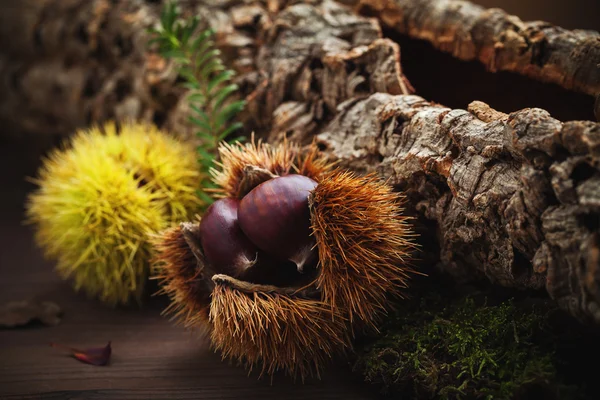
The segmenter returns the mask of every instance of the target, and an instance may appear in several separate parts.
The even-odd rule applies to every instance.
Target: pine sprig
[[[182,19],[180,10],[174,2],[168,2],[162,10],[159,27],[148,30],[153,36],[149,44],[156,45],[162,57],[173,60],[178,69],[178,74],[186,80],[183,86],[191,90],[186,99],[190,102],[191,114],[188,119],[196,128],[196,134],[201,140],[197,149],[200,164],[206,177],[202,183],[203,188],[214,188],[213,184],[208,177],[208,171],[213,165],[218,145],[221,141],[233,142],[243,140],[243,137],[231,138],[232,134],[242,128],[242,123],[233,121],[235,116],[246,106],[243,100],[227,102],[228,98],[239,89],[237,85],[231,82],[235,72],[226,68],[220,57],[221,53],[215,46],[214,36],[215,32],[211,29],[201,30],[198,34],[199,20],[195,15],[187,19]],[[212,200],[203,190],[198,193],[209,205]]]

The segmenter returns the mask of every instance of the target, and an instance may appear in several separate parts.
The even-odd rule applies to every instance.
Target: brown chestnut
[[[238,216],[239,200],[231,198],[225,198],[216,201],[208,207],[200,223],[200,239],[205,258],[216,272],[238,278],[245,274],[257,261],[259,249],[243,234],[238,223]]]
[[[308,200],[310,192],[317,186],[317,181],[302,175],[292,174],[271,179],[260,184],[250,191],[240,202],[238,213],[239,224],[241,229],[252,243],[265,252],[279,258],[292,261],[296,264],[297,270],[301,272],[317,257],[314,250],[315,242],[311,235],[310,214]]]
[[[169,308],[180,315],[186,325],[205,327],[210,331],[211,346],[225,358],[238,361],[269,375],[281,370],[303,379],[320,371],[323,363],[352,350],[357,332],[376,331],[390,305],[390,300],[402,298],[410,275],[416,272],[410,266],[411,255],[417,246],[412,242],[413,234],[406,217],[398,212],[404,197],[373,173],[363,176],[341,169],[333,169],[328,156],[319,154],[316,141],[307,152],[301,146],[285,141],[276,146],[253,140],[249,143],[233,145],[223,143],[219,148],[219,158],[223,169],[214,175],[218,196],[239,199],[238,226],[258,249],[258,261],[240,279],[215,273],[201,251],[197,223],[191,236],[186,225],[167,231],[156,240],[158,275],[165,291],[173,299]],[[314,261],[301,263],[314,237]],[[210,231],[209,245],[220,246],[223,237]],[[286,259],[289,254],[305,270],[301,273],[295,263]],[[286,175],[292,170],[297,171],[302,177]],[[205,241],[204,251],[211,250]],[[285,254],[277,258],[274,253]]]

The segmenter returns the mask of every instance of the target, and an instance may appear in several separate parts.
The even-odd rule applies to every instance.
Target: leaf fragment
[[[71,352],[73,357],[81,362],[98,366],[103,366],[109,363],[111,356],[112,352],[111,341],[109,341],[107,345],[103,347],[96,347],[84,349],[82,350],[70,347],[55,343],[50,343],[51,348],[52,347],[65,349]]]

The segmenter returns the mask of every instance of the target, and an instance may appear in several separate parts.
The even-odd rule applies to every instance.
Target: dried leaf
[[[78,360],[82,362],[98,366],[102,366],[108,364],[112,353],[111,342],[109,341],[107,345],[103,347],[90,348],[82,350],[65,346],[60,344],[55,343],[51,343],[50,346],[57,348],[62,348],[70,351],[73,357]]]
[[[16,301],[10,302],[0,307],[0,327],[9,328],[14,328],[24,326],[36,321],[48,326],[54,326],[60,323],[62,314],[61,308],[56,304],[52,302],[40,302],[33,300],[28,300],[24,301]]]

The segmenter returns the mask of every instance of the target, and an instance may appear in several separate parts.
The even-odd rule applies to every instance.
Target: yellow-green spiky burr
[[[48,257],[56,262],[56,269],[62,278],[70,280],[75,288],[112,306],[141,301],[153,251],[149,241],[151,235],[176,223],[192,218],[202,205],[196,193],[199,188],[201,177],[194,147],[148,124],[128,121],[119,126],[109,121],[101,126],[96,126],[76,132],[62,148],[55,149],[43,160],[37,176],[33,181],[38,187],[29,195],[26,207],[27,222],[34,224],[36,241]]]

